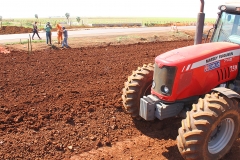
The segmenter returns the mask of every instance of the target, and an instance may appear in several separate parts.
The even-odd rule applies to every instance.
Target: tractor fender
[[[218,87],[211,90],[216,91],[228,97],[229,98],[236,98],[240,100],[240,95],[234,91],[228,88],[220,87]]]

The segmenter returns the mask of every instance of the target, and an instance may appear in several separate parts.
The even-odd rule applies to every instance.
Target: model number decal
[[[217,62],[213,62],[209,64],[205,65],[204,70],[206,72],[207,72],[220,67],[220,61],[215,61]]]
[[[230,72],[232,72],[236,71],[238,67],[236,66],[238,65],[234,65],[230,66]]]
[[[232,61],[232,58],[228,58],[224,59],[224,62],[228,62]]]

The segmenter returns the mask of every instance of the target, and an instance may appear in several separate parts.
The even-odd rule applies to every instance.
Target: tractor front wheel
[[[139,118],[140,98],[142,98],[142,97],[150,94],[151,93],[151,89],[153,77],[153,72],[154,68],[152,64],[147,64],[149,65],[143,65],[143,67],[139,67],[136,71],[133,71],[132,75],[128,77],[128,81],[124,83],[124,87],[122,90],[123,94],[122,95],[123,105],[125,109],[126,112],[130,114],[134,118]]]
[[[178,148],[181,154],[185,159],[204,160],[214,160],[222,158],[230,149],[234,142],[237,138],[239,133],[240,127],[240,117],[238,105],[238,101],[235,99],[231,99],[217,92],[213,92],[210,94],[206,94],[203,100],[200,98],[197,104],[193,104],[192,110],[189,113],[188,111],[186,119],[182,120],[182,127],[178,130],[179,134],[177,140]]]

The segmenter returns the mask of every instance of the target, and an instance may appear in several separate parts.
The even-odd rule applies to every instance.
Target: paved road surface
[[[123,35],[135,33],[144,33],[159,32],[170,31],[171,29],[171,27],[142,27],[140,28],[98,28],[82,29],[71,31],[70,29],[68,32],[69,37],[85,37],[92,36],[111,35]],[[19,42],[21,38],[22,41],[25,40],[29,39],[29,34],[33,35],[31,34],[33,33],[24,33],[22,34],[14,34],[0,35],[0,43],[13,42]],[[185,26],[181,27],[178,27],[178,29],[184,29],[191,30],[195,30],[196,27],[194,26]],[[46,35],[45,32],[40,32],[39,34],[42,39],[46,39]],[[52,32],[52,36],[56,38],[57,34],[56,32]],[[33,36],[38,40],[37,35]]]
[[[68,33],[69,37],[85,37],[92,36],[111,35],[123,35],[137,33],[144,33],[159,32],[170,31],[171,29],[171,27],[142,27],[138,28],[94,28],[86,29],[72,30],[74,31],[69,30]],[[33,35],[31,34],[33,33],[26,33],[22,34],[14,34],[4,35],[0,35],[0,43],[13,42],[19,42],[21,38],[22,41],[25,40],[29,39],[29,34]],[[186,30],[194,30],[197,28],[194,26],[179,26],[178,29],[179,30],[183,29]],[[43,39],[47,39],[46,38],[45,32],[40,32],[42,33],[39,33],[41,38]],[[58,33],[54,32],[52,34],[53,37],[56,37]],[[35,34],[35,38],[38,39],[36,35]]]

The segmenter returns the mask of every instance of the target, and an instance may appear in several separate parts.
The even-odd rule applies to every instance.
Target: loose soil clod
[[[0,53],[7,54],[11,52],[6,48],[2,46],[0,46]]]

